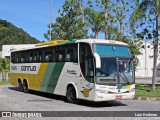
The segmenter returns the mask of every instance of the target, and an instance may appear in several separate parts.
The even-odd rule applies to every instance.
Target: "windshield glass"
[[[134,75],[132,63],[130,59],[131,58],[118,58],[104,57],[99,58],[101,59],[101,68],[96,68],[96,83],[99,84],[105,84],[109,85],[118,84],[133,84],[134,82]]]
[[[115,45],[101,44],[94,44],[94,52],[101,56],[112,56],[116,57],[114,56],[119,57],[117,56],[124,57],[131,57],[130,52],[128,46],[123,46]]]

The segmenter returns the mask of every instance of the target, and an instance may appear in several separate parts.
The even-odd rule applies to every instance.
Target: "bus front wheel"
[[[73,86],[69,86],[67,89],[66,98],[67,96],[67,100],[70,104],[71,103],[77,104],[79,101],[76,96],[76,92]]]

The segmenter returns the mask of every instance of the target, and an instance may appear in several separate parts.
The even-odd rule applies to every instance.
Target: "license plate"
[[[122,99],[122,95],[118,95],[120,96],[116,96],[116,99]]]

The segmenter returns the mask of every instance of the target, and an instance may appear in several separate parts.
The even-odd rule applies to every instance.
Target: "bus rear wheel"
[[[22,80],[18,80],[18,86],[17,87],[20,92],[23,92],[23,85],[21,81]]]
[[[23,84],[23,88],[25,93],[28,93],[29,89],[28,91],[28,86],[27,81],[24,81]]]
[[[70,103],[76,104],[80,102],[79,101],[76,96],[76,92],[73,86],[69,86],[67,89],[66,98],[67,96],[67,101]]]

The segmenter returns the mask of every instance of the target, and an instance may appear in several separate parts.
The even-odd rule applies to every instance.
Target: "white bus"
[[[10,77],[12,86],[17,86],[20,91],[28,92],[28,90],[33,90],[55,94],[65,96],[70,103],[77,103],[81,99],[92,101],[108,101],[120,99],[133,99],[135,94],[135,78],[133,62],[130,50],[128,45],[124,43],[116,41],[109,40],[89,39],[85,39],[81,40],[77,40],[67,41],[60,40],[44,43],[37,44],[34,48],[30,48],[21,50],[11,51]]]

